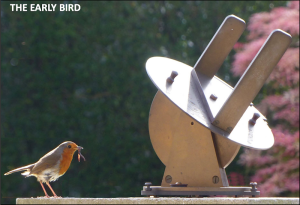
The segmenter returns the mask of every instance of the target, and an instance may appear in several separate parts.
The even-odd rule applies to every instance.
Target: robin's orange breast
[[[65,149],[63,152],[59,167],[60,168],[59,173],[59,175],[63,175],[68,169],[71,163],[73,157],[74,151],[68,150],[70,149]]]

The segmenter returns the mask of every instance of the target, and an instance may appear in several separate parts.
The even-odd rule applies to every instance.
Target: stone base
[[[16,204],[299,204],[299,198],[269,197],[260,197],[250,198],[242,197],[238,198],[230,197],[214,197],[192,198],[168,197],[160,197],[156,198],[146,197],[140,197],[118,198],[70,198],[65,198],[16,198]]]

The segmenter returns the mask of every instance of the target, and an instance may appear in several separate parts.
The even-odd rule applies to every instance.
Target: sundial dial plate
[[[149,76],[152,81],[161,92],[172,102],[179,108],[186,113],[193,119],[215,133],[243,146],[258,149],[269,149],[274,143],[273,135],[263,115],[253,106],[249,106],[231,133],[229,133],[217,127],[211,123],[196,87],[194,80],[191,75],[193,68],[185,64],[175,60],[163,57],[151,57],[146,64],[146,69]],[[207,93],[206,90],[210,92],[215,91],[211,94],[219,94],[217,101],[221,102],[225,102],[231,93],[233,89],[232,87],[217,77],[213,77],[210,83],[203,87],[204,93]],[[165,81],[170,75],[175,70],[178,74],[171,86]],[[261,117],[257,119],[255,126],[250,126],[249,121],[252,117],[254,113],[259,113]],[[211,106],[212,113],[216,114],[221,107],[222,103]]]

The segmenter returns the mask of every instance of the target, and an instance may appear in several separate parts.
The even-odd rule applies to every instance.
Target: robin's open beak
[[[80,163],[80,158],[81,156],[84,160],[85,161],[86,161],[85,158],[81,153],[81,149],[83,149],[83,147],[79,146],[77,146],[78,152],[78,160]]]

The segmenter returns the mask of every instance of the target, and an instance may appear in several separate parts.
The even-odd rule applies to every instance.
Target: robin
[[[50,185],[49,182],[57,180],[60,177],[67,171],[71,163],[74,154],[78,149],[78,160],[80,163],[80,156],[85,160],[84,156],[80,152],[83,147],[78,146],[74,142],[68,141],[62,143],[57,147],[42,157],[36,163],[21,167],[10,171],[3,175],[8,175],[15,172],[24,171],[26,172],[20,173],[26,177],[35,176],[40,183],[45,194],[45,197],[49,198],[49,197],[42,183],[46,183],[52,192],[55,198],[58,197]]]

